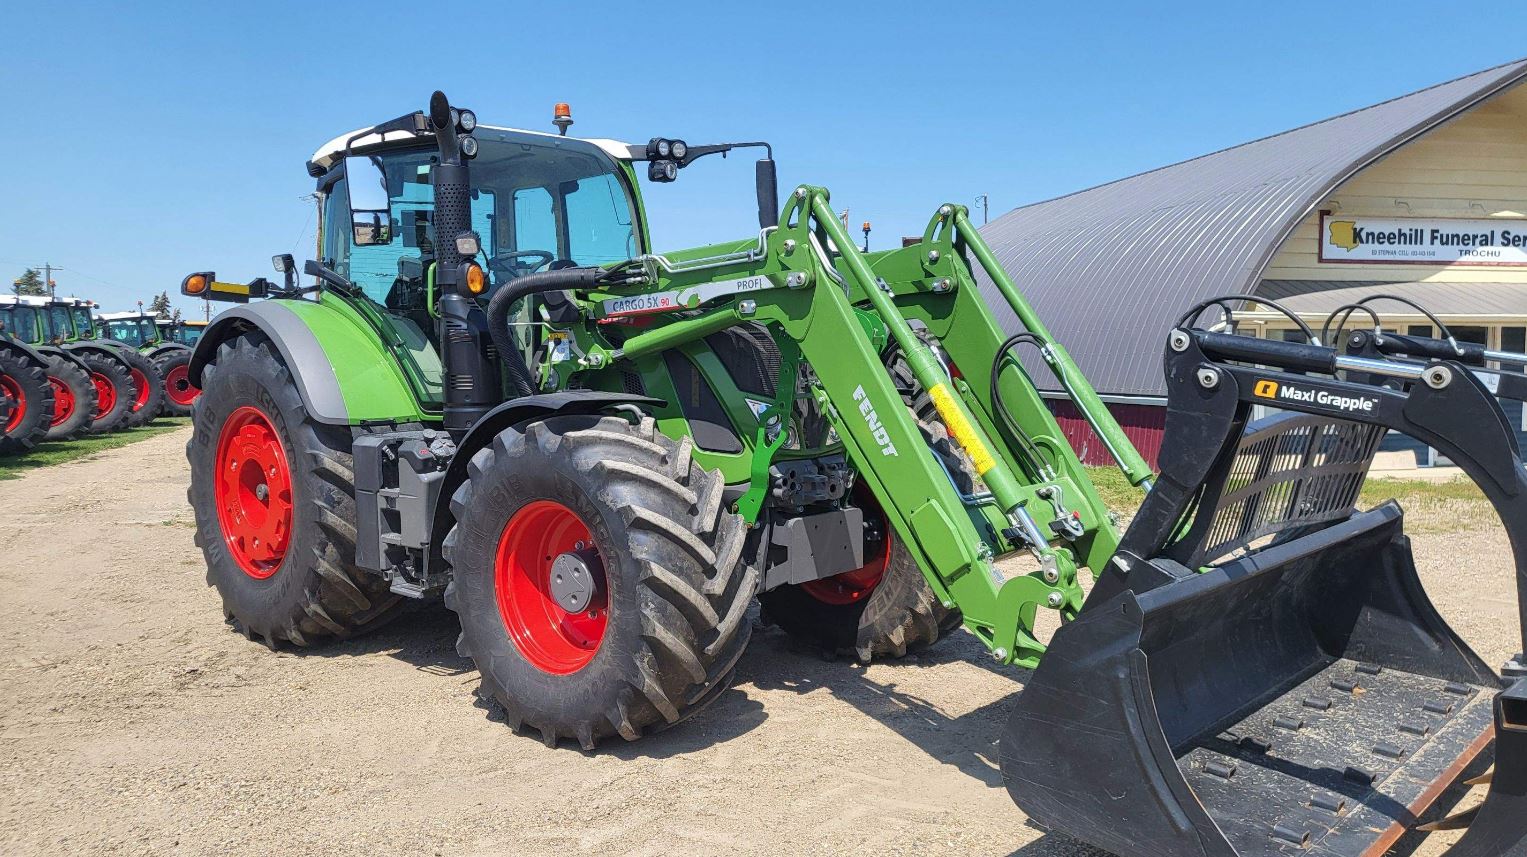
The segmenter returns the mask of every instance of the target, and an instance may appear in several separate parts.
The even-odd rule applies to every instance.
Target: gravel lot
[[[182,430],[0,484],[0,651],[0,854],[677,854],[756,853],[833,854],[1092,855],[1098,853],[1028,825],[1000,785],[995,745],[1024,673],[996,667],[964,632],[904,662],[865,668],[794,651],[780,633],[759,627],[734,687],[703,715],[663,734],[588,756],[573,748],[546,749],[535,736],[516,736],[476,700],[477,674],[454,650],[455,619],[440,607],[424,610],[369,638],[310,651],[273,653],[227,629],[193,543]],[[1417,559],[1440,608],[1489,663],[1514,653],[1514,597],[1505,539],[1487,508],[1464,501],[1425,512],[1439,523],[1415,537]]]

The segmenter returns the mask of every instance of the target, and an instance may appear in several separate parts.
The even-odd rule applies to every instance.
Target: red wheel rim
[[[182,364],[173,367],[166,374],[165,381],[167,396],[178,405],[188,406],[194,402],[200,391],[190,383],[187,365]]]
[[[214,491],[219,522],[230,554],[245,573],[254,579],[267,579],[279,570],[290,542],[293,512],[291,477],[284,448],[269,419],[257,408],[246,406],[236,409],[224,424],[218,438]]]
[[[539,500],[522,507],[509,518],[499,541],[495,565],[495,587],[499,612],[510,639],[524,658],[543,672],[562,676],[579,671],[593,659],[604,637],[608,619],[608,598],[601,586],[584,613],[569,613],[558,604],[551,591],[551,569],[557,555],[593,546],[590,530],[581,518],[569,508],[555,501]]]
[[[136,388],[136,395],[132,405],[131,411],[135,413],[141,410],[148,402],[152,391],[148,377],[140,368],[131,368],[130,373]]]
[[[12,401],[12,411],[4,426],[4,432],[8,434],[14,431],[21,423],[26,415],[27,407],[27,402],[25,394],[15,379],[8,375],[0,375],[0,394]]]
[[[71,418],[75,410],[76,400],[72,388],[61,379],[55,376],[49,376],[48,380],[53,389],[54,395],[54,404],[50,427],[57,427]]]
[[[101,373],[92,372],[90,377],[97,395],[97,402],[95,411],[92,416],[92,420],[99,420],[111,412],[116,405],[117,393],[114,384]]]
[[[831,605],[847,605],[860,602],[867,598],[881,582],[887,569],[895,535],[868,491],[863,491],[860,495],[864,510],[868,514],[879,515],[883,532],[878,550],[871,556],[867,556],[865,565],[857,569],[801,584],[803,590],[817,600]],[[873,543],[867,543],[865,549],[870,550]]]

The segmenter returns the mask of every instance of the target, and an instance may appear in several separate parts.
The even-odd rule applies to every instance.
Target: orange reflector
[[[563,102],[559,102],[554,105],[554,116],[557,118],[570,118],[570,107],[569,103]]]
[[[189,295],[198,295],[204,293],[207,289],[212,276],[201,273],[188,275],[183,281],[181,289],[182,293]]]
[[[474,263],[467,266],[465,281],[466,287],[469,292],[474,295],[480,295],[487,289],[487,280],[482,268],[478,265]]]

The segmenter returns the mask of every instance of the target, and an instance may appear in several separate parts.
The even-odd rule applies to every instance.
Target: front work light
[[[670,144],[670,149],[672,157],[677,160],[682,160],[685,156],[687,152],[687,144],[681,140],[673,140]]]
[[[468,135],[460,138],[459,144],[462,155],[469,159],[474,158],[478,152],[479,147],[478,142],[473,136]]]
[[[463,132],[470,133],[477,127],[477,120],[474,112],[468,109],[461,109],[459,116],[459,126]]]
[[[649,163],[649,180],[656,182],[672,182],[677,178],[678,166],[673,160],[656,160]]]

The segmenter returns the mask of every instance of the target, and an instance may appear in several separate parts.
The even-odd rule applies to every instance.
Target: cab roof
[[[149,313],[137,311],[121,311],[123,312],[100,313],[99,318],[106,320],[139,319],[137,318],[151,317]]]
[[[365,134],[350,143],[352,150],[388,142],[400,143],[409,140],[429,139],[401,131],[380,135],[366,132],[368,128],[363,127],[334,138],[317,149],[308,162],[324,172],[334,167],[343,156],[347,142],[358,134]],[[552,141],[558,140],[579,142],[595,146],[616,160],[628,161],[645,152],[645,146],[639,147],[614,139],[569,137],[547,132],[479,124],[475,132],[492,131],[547,138]]]

